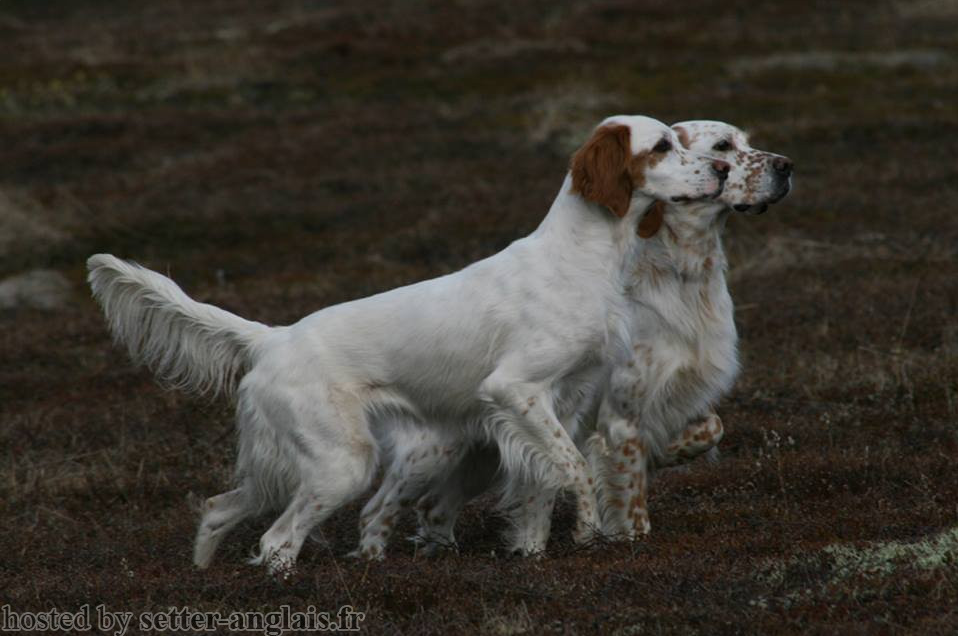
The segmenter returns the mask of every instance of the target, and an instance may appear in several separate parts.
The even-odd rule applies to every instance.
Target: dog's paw
[[[371,561],[381,561],[385,560],[385,550],[380,546],[373,545],[371,546],[360,546],[345,555],[349,558],[360,560],[359,559]]]
[[[283,585],[290,585],[295,581],[297,573],[296,563],[293,559],[286,557],[284,558],[277,554],[273,554],[266,561],[267,574],[276,582]]]
[[[443,552],[448,552],[459,553],[459,546],[456,541],[434,535],[424,536],[421,534],[415,534],[406,538],[415,545],[416,553],[427,557],[434,557]]]

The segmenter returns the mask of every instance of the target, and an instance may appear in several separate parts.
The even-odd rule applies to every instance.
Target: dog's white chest
[[[630,419],[652,420],[669,429],[683,426],[687,419],[701,414],[729,389],[738,372],[737,335],[734,324],[732,303],[722,279],[709,284],[680,284],[653,291],[646,290],[636,308],[632,334],[633,356],[613,370],[610,387],[615,408]]]

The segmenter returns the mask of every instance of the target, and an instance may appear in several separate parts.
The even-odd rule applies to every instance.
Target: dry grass
[[[224,611],[352,604],[365,612],[370,633],[953,633],[958,627],[954,534],[958,515],[958,284],[956,48],[953,2],[804,4],[569,2],[342,3],[214,1],[149,5],[20,0],[0,5],[0,280],[38,269],[52,271],[71,287],[60,308],[0,307],[0,602],[22,611],[105,603],[112,609],[139,612],[177,606]],[[595,120],[613,112],[644,112],[668,120],[715,117],[751,128],[758,144],[792,156],[798,167],[795,193],[764,217],[733,217],[727,233],[745,373],[720,410],[727,429],[720,462],[662,474],[653,487],[653,535],[632,545],[571,546],[571,510],[559,510],[552,549],[542,560],[503,559],[487,500],[468,509],[459,531],[463,551],[428,561],[399,539],[385,563],[361,564],[342,557],[356,542],[357,504],[325,525],[326,544],[308,543],[298,578],[282,587],[242,563],[269,520],[239,527],[206,573],[190,568],[194,501],[225,489],[233,456],[230,406],[165,393],[112,346],[83,282],[86,255],[106,250],[169,273],[195,297],[267,323],[287,323],[319,307],[457,269],[533,229],[548,207],[573,146]]]

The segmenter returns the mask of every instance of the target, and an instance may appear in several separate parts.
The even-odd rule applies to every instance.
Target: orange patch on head
[[[638,225],[637,230],[638,235],[642,238],[648,239],[655,235],[659,230],[663,222],[665,207],[665,203],[656,200],[649,208]]]
[[[656,166],[665,157],[665,153],[659,153],[648,151],[644,151],[632,157],[627,168],[634,184],[639,187],[643,187],[646,182],[646,171]]]
[[[570,168],[572,179],[572,189],[588,200],[607,207],[618,217],[624,217],[628,211],[633,189],[633,180],[630,174],[631,145],[629,128],[621,125],[599,127],[591,137],[572,157]]]
[[[677,126],[672,128],[683,147],[687,149],[690,148],[691,140],[687,130],[681,126]]]

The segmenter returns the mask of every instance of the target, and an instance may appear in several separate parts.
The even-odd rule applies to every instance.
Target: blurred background
[[[0,449],[0,601],[19,609],[74,608],[92,601],[131,611],[186,604],[214,610],[350,602],[369,611],[364,628],[375,633],[710,633],[898,630],[940,634],[958,629],[958,584],[946,575],[958,558],[958,261],[958,1],[946,0],[791,3],[610,1],[162,1],[4,0],[0,5]],[[480,503],[462,521],[460,554],[426,561],[398,537],[388,562],[367,566],[340,558],[356,542],[355,509],[330,522],[325,543],[306,548],[301,579],[281,590],[241,562],[268,522],[251,522],[226,541],[211,571],[198,574],[190,567],[191,501],[226,490],[233,455],[231,407],[164,392],[112,345],[84,282],[86,256],[105,250],[170,275],[193,297],[270,324],[286,324],[320,307],[456,270],[535,229],[558,190],[571,152],[601,118],[616,113],[645,114],[670,122],[696,118],[722,119],[750,131],[754,146],[787,155],[797,164],[792,194],[762,217],[732,216],[725,236],[745,370],[732,395],[718,407],[727,429],[720,462],[662,475],[652,490],[653,534],[641,543],[576,550],[569,541],[569,510],[558,511],[551,557],[531,563],[494,557],[500,522]]]

